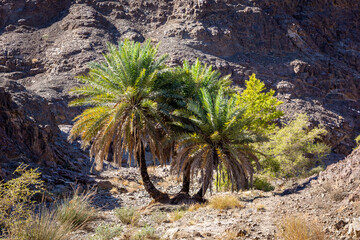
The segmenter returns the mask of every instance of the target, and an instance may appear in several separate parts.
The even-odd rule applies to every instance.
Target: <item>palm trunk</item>
[[[169,196],[166,194],[158,190],[153,184],[150,179],[147,169],[145,155],[145,151],[141,151],[141,153],[139,157],[137,159],[138,164],[140,168],[140,172],[145,190],[146,190],[155,201],[164,203],[169,202]]]
[[[206,202],[206,201],[203,196],[204,196],[208,188],[209,184],[206,186],[205,187],[205,191],[203,187],[203,185],[199,190],[193,197],[196,201],[201,202]]]
[[[190,190],[190,167],[186,166],[186,167],[183,173],[183,183],[182,188],[180,192],[188,195]]]

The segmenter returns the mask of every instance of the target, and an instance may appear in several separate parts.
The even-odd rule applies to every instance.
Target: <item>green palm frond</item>
[[[117,46],[108,43],[108,53],[104,54],[104,61],[99,63],[91,63],[89,73],[77,78],[86,85],[74,88],[70,93],[79,98],[70,103],[70,106],[83,106],[90,107],[74,119],[75,123],[71,131],[69,140],[73,140],[80,136],[83,142],[83,147],[91,146],[89,154],[93,155],[101,168],[103,161],[107,159],[111,146],[114,153],[114,160],[121,163],[123,154],[128,151],[129,160],[136,159],[148,144],[153,154],[162,162],[165,158],[160,145],[161,138],[167,131],[164,120],[170,112],[175,109],[167,101],[177,101],[172,99],[180,99],[176,92],[180,89],[180,84],[173,80],[181,73],[171,74],[172,70],[167,68],[164,62],[168,56],[164,55],[157,57],[158,46],[153,47],[149,40],[142,44],[127,40]]]
[[[252,123],[252,119],[244,116],[246,109],[238,104],[236,104],[236,96],[228,96],[223,89],[218,90],[216,94],[210,94],[209,90],[205,88],[201,88],[197,104],[194,100],[189,102],[186,109],[178,110],[174,113],[179,117],[182,116],[190,121],[186,123],[182,122],[178,123],[178,126],[182,126],[185,132],[177,138],[177,156],[172,163],[173,170],[179,173],[186,167],[186,164],[190,164],[191,172],[194,173],[199,170],[203,171],[203,185],[206,189],[213,177],[213,171],[219,169],[219,166],[223,166],[226,170],[233,184],[234,189],[239,189],[248,187],[251,183],[254,171],[253,166],[253,162],[257,165],[258,161],[251,143],[262,140],[257,134],[248,130],[248,126]],[[195,74],[199,75],[205,70],[196,69]],[[224,176],[218,172],[217,178]],[[193,132],[188,131],[193,128]]]

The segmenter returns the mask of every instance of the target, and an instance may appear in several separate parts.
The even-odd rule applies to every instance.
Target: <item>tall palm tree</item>
[[[252,184],[252,178],[254,171],[253,166],[253,162],[259,166],[258,160],[255,154],[256,152],[250,144],[261,140],[260,136],[247,130],[252,120],[251,118],[244,118],[245,109],[236,104],[236,96],[229,97],[224,94],[223,90],[219,90],[217,94],[212,96],[207,89],[200,89],[199,102],[195,101],[190,101],[185,109],[175,111],[174,114],[190,120],[190,123],[184,122],[176,122],[175,124],[183,128],[185,132],[178,137],[177,142],[177,154],[172,163],[172,168],[179,174],[184,171],[190,172],[192,175],[199,170],[203,173],[202,186],[194,198],[202,198],[208,188],[213,176],[214,169],[218,171],[217,177],[224,175],[219,172],[224,167],[227,171],[228,176],[233,184],[233,188],[239,189],[246,188]]]
[[[148,175],[145,157],[145,147],[149,146],[153,156],[158,158],[160,162],[166,161],[160,143],[161,135],[166,133],[166,128],[163,122],[167,112],[171,110],[166,101],[173,98],[169,89],[176,91],[176,81],[172,81],[171,74],[164,63],[167,55],[156,57],[158,47],[153,47],[148,41],[142,45],[126,39],[123,43],[119,43],[118,47],[108,44],[108,53],[104,55],[105,61],[98,63],[92,63],[88,74],[78,78],[86,84],[76,88],[70,93],[83,96],[71,102],[70,106],[84,106],[88,107],[82,114],[76,117],[69,139],[73,140],[80,136],[84,148],[90,146],[90,156],[94,156],[99,170],[103,167],[103,161],[107,159],[112,144],[114,160],[121,164],[123,154],[128,153],[129,164],[134,159],[139,167],[144,186],[151,197],[160,202],[169,200],[169,196],[155,188]]]

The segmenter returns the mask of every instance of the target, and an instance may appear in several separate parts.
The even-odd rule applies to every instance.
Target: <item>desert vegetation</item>
[[[6,239],[23,240],[27,239],[40,240],[62,240],[68,239],[70,233],[84,226],[97,217],[97,211],[90,203],[95,191],[91,190],[87,192],[80,193],[78,189],[75,189],[73,194],[50,205],[45,202],[34,201],[34,195],[45,195],[45,187],[44,183],[40,178],[40,173],[36,170],[30,168],[23,164],[18,167],[14,173],[17,177],[5,182],[0,182],[0,204],[1,218],[0,225],[1,235]]]
[[[309,128],[309,117],[301,114],[286,122],[282,119],[283,113],[277,109],[281,102],[274,97],[274,91],[266,89],[265,84],[251,74],[243,89],[233,86],[231,76],[222,76],[220,72],[197,60],[192,64],[185,60],[181,66],[170,67],[166,65],[167,55],[157,56],[157,48],[148,41],[142,44],[127,40],[116,46],[109,44],[103,62],[92,63],[88,74],[77,77],[83,84],[71,91],[75,97],[70,106],[85,106],[84,111],[76,117],[68,139],[75,142],[80,136],[83,149],[89,148],[91,157],[95,158],[96,170],[102,170],[104,162],[111,156],[113,162],[121,166],[123,156],[128,155],[128,165],[135,165],[140,169],[141,184],[155,202],[176,204],[189,203],[193,204],[167,212],[155,211],[148,218],[149,224],[139,209],[132,207],[120,207],[113,212],[117,222],[97,225],[91,239],[112,239],[120,236],[126,239],[158,239],[155,227],[164,223],[175,224],[192,213],[206,209],[210,211],[226,211],[245,208],[246,204],[236,195],[227,194],[214,196],[206,200],[205,195],[209,190],[236,192],[253,188],[268,192],[275,189],[270,183],[273,179],[287,179],[306,176],[318,172],[321,167],[321,160],[331,150],[321,140],[328,132],[321,126]],[[21,165],[14,173],[20,176],[0,184],[0,224],[2,235],[14,239],[67,239],[71,234],[97,219],[99,210],[91,204],[97,190],[82,192],[76,189],[71,196],[60,199],[53,204],[34,202],[34,196],[44,194],[45,188],[38,172]],[[162,182],[154,184],[152,178],[155,167],[148,168],[145,157],[145,151],[150,151],[153,160],[161,165],[170,164],[171,170],[177,177],[163,179],[182,181],[182,186],[177,194],[168,194],[160,187],[169,186]],[[319,234],[310,232],[297,220],[291,219],[284,225],[279,226],[279,233],[284,240],[300,224],[310,235]],[[228,231],[226,239],[233,239],[233,235],[241,236],[247,232],[236,233]],[[190,195],[191,184],[200,181],[195,192]],[[258,212],[266,211],[266,205],[258,204],[256,208]],[[192,219],[187,224],[196,224]],[[114,187],[113,193],[119,193]]]
[[[90,145],[90,155],[95,157],[99,170],[108,157],[110,148],[113,147],[113,157],[116,162],[120,162],[124,153],[128,154],[129,165],[133,159],[139,167],[145,189],[156,201],[170,202],[169,195],[158,190],[150,180],[145,159],[145,148],[149,147],[153,157],[163,164],[170,162],[174,172],[183,176],[183,186],[179,194],[183,198],[188,196],[192,176],[202,173],[202,185],[193,198],[201,201],[214,178],[212,173],[216,172],[216,188],[221,187],[221,182],[228,181],[232,190],[246,189],[252,186],[255,169],[275,173],[279,177],[288,177],[299,176],[315,165],[329,150],[324,144],[318,143],[326,132],[322,127],[309,130],[307,116],[300,116],[280,129],[275,123],[283,114],[276,107],[282,103],[275,98],[273,89],[267,92],[264,84],[253,75],[246,82],[245,89],[232,88],[230,76],[221,77],[220,73],[198,60],[192,65],[186,61],[182,66],[170,68],[165,64],[166,55],[157,56],[157,47],[153,47],[149,40],[144,45],[126,40],[117,46],[108,44],[108,53],[104,55],[105,61],[91,64],[89,74],[77,78],[86,84],[72,90],[72,94],[81,97],[72,102],[71,106],[88,106],[83,113],[74,119],[75,123],[71,131],[70,140],[81,137],[84,149]],[[172,203],[182,199],[174,197]]]

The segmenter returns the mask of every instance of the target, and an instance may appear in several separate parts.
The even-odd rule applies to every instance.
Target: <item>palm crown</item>
[[[71,131],[70,137],[72,140],[80,135],[83,141],[83,148],[91,144],[90,152],[91,156],[95,155],[97,163],[101,166],[103,160],[107,158],[111,143],[115,145],[114,152],[114,156],[117,161],[121,161],[122,156],[125,151],[129,153],[129,161],[132,157],[137,158],[134,152],[143,150],[145,143],[152,145],[151,149],[155,151],[158,147],[156,139],[157,132],[154,130],[161,125],[160,113],[157,100],[162,97],[165,92],[163,85],[167,84],[166,79],[161,78],[161,73],[165,71],[164,59],[167,57],[164,55],[156,59],[157,48],[153,48],[148,41],[143,45],[126,40],[117,47],[112,45],[108,45],[109,54],[104,55],[105,61],[101,63],[92,63],[90,71],[88,75],[79,77],[80,80],[86,84],[73,90],[72,93],[84,96],[83,98],[71,102],[71,106],[88,105],[93,106],[74,119],[77,121]]]
[[[209,92],[205,89],[201,89],[200,100],[199,104],[193,101],[189,102],[185,110],[178,110],[173,114],[182,116],[191,120],[191,124],[185,124],[181,122],[175,123],[188,131],[179,137],[177,146],[178,152],[177,158],[173,161],[172,165],[179,173],[189,166],[193,175],[196,169],[203,170],[203,184],[201,194],[204,195],[213,177],[213,170],[217,169],[221,171],[220,165],[227,169],[227,173],[237,189],[248,187],[248,178],[251,182],[252,176],[254,171],[252,161],[258,162],[256,156],[254,155],[255,151],[249,144],[259,140],[259,136],[248,131],[247,128],[252,119],[243,117],[245,109],[236,104],[236,97],[226,97],[221,89],[215,96],[211,96]],[[221,172],[218,176],[222,176]]]

